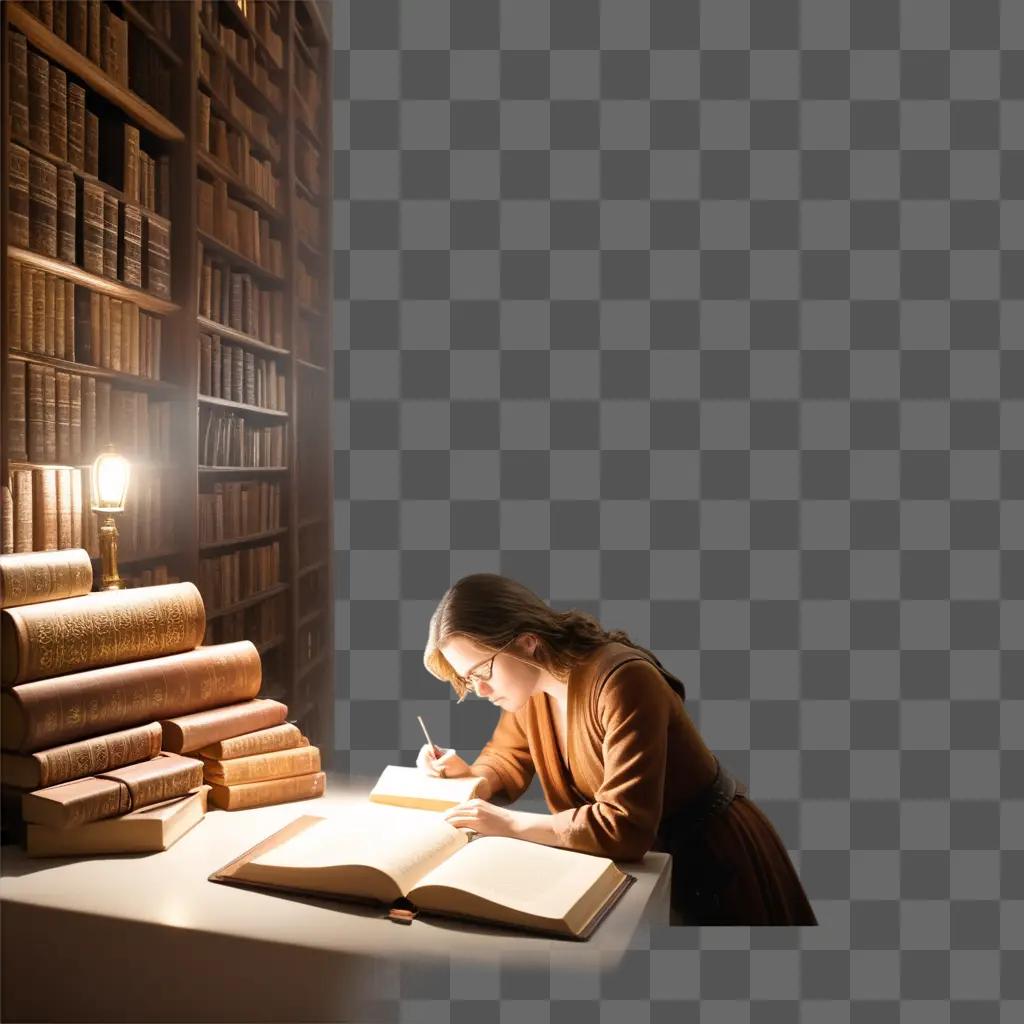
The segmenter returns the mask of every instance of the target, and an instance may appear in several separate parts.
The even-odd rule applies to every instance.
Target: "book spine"
[[[42,152],[48,152],[50,143],[49,106],[49,64],[46,58],[34,52],[28,52],[28,63],[29,138],[33,145],[38,147]]]
[[[12,483],[12,495],[14,506],[14,553],[27,553],[33,550],[34,533],[33,528],[33,475],[31,469],[16,469],[11,471]]]
[[[145,220],[147,267],[146,272],[146,287],[157,296],[170,297],[170,239],[168,226],[148,216]]]
[[[139,161],[140,151],[139,147],[140,139],[139,129],[134,126],[126,124],[124,128],[124,141],[123,148],[124,152],[123,183],[122,190],[129,201],[133,203],[140,203],[139,182]]]
[[[11,263],[8,281],[7,335],[9,339],[9,350],[14,351],[21,350],[23,346],[22,336],[23,324],[22,297],[22,267],[16,263]]]
[[[43,424],[44,434],[45,462],[52,464],[57,461],[57,404],[56,371],[53,367],[45,367],[45,372],[43,380],[44,418]]]
[[[64,280],[64,312],[65,316],[64,339],[64,358],[73,362],[75,358],[75,331],[76,327],[75,320],[75,286],[72,280]]]
[[[67,101],[68,161],[79,170],[85,170],[85,92],[82,87],[74,83],[69,83],[67,87]]]
[[[62,159],[67,159],[67,76],[63,69],[52,65],[49,70],[49,127],[50,131],[49,150],[51,154]]]
[[[28,67],[27,41],[23,34],[12,30],[10,37],[10,123],[12,136],[24,141],[30,139]]]
[[[68,23],[69,21],[68,41],[72,47],[82,54],[88,54],[88,14],[86,0],[69,0]]]
[[[84,270],[102,276],[104,259],[104,193],[99,185],[90,181],[82,181],[82,249]]]
[[[190,753],[228,736],[237,735],[280,724],[287,716],[287,706],[277,701],[266,700],[252,701],[161,721],[163,732],[162,749],[179,753]]]
[[[10,360],[8,364],[8,415],[7,424],[9,449],[8,458],[15,461],[28,461],[27,440],[26,379],[25,368],[26,364],[18,360]]]
[[[32,470],[33,548],[38,551],[56,550],[58,545],[56,478],[56,470],[52,468],[37,468]]]
[[[55,316],[56,278],[50,274],[44,274],[43,278],[44,286],[44,304],[43,308],[45,326],[43,335],[44,353],[49,356],[54,356],[56,352]]]
[[[261,781],[268,781],[313,773],[321,770],[320,750],[312,745],[224,761],[207,762],[204,768],[204,777],[207,782],[229,786]]]
[[[71,417],[70,402],[70,374],[59,370],[55,375],[56,410],[55,431],[56,457],[54,461],[65,465],[70,464],[71,445],[70,432]]]
[[[295,776],[290,778],[250,783],[230,787],[213,785],[209,795],[210,801],[215,807],[226,810],[238,810],[317,798],[323,795],[325,788],[326,773],[318,772],[309,775]]]
[[[101,57],[103,46],[101,27],[101,5],[100,0],[87,0],[87,56],[96,66],[101,66]]]
[[[36,353],[46,354],[46,275],[41,271],[32,270],[32,285],[32,341],[31,350]]]
[[[127,203],[123,205],[122,254],[122,278],[125,283],[141,288],[143,283],[142,266],[142,218],[140,208]]]
[[[71,547],[72,537],[71,503],[72,499],[71,486],[71,469],[67,467],[60,467],[55,470],[56,482],[57,514],[57,548],[64,549]]]
[[[149,722],[163,714],[180,715],[256,697],[260,687],[261,673],[259,653],[249,641],[202,647],[184,653],[50,678],[0,693],[0,746],[4,750],[26,754],[76,740]]]
[[[24,248],[29,248],[31,235],[30,230],[30,156],[29,151],[12,142],[9,148],[9,221],[11,244]]]
[[[63,599],[88,594],[93,583],[92,563],[83,550],[71,549],[64,551],[12,554],[0,559],[0,607],[10,607]]]
[[[14,552],[14,517],[13,496],[11,488],[6,482],[0,489],[0,523],[2,523],[2,539],[0,539],[0,550],[5,556]]]
[[[58,198],[58,255],[60,259],[72,264],[76,262],[77,189],[75,176],[71,169],[63,167],[58,170],[57,178]]]
[[[82,493],[82,470],[76,467],[71,470],[72,510],[72,547],[80,550],[83,546],[83,516]]]
[[[114,780],[99,780],[90,777],[63,784],[59,789],[47,788],[24,795],[22,803],[22,811],[25,821],[60,829],[71,829],[90,822],[127,813],[130,809],[130,797],[127,787]]]
[[[104,236],[103,269],[104,276],[116,280],[118,275],[118,223],[119,203],[115,196],[108,194],[104,194]]]
[[[29,218],[30,248],[39,253],[53,257],[57,257],[57,179],[56,166],[32,153],[29,160]]]
[[[98,177],[99,157],[99,120],[97,116],[86,109],[85,116],[85,171],[95,177]]]
[[[198,753],[203,756],[215,760],[228,760],[302,746],[308,743],[296,725],[287,722],[273,727],[225,739],[200,749]]]

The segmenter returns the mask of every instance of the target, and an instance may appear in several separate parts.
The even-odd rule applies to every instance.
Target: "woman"
[[[685,688],[648,650],[633,643],[624,631],[605,631],[593,617],[578,611],[555,612],[525,586],[496,574],[466,575],[447,591],[431,617],[423,664],[435,677],[450,682],[461,700],[471,691],[502,709],[494,734],[471,765],[450,749],[440,756],[424,744],[416,765],[430,775],[481,777],[480,797],[451,808],[444,816],[449,823],[485,835],[509,836],[625,861],[638,860],[651,848],[672,853],[672,924],[799,925],[818,923],[785,847],[769,820],[707,747],[684,708]],[[488,802],[498,794],[511,803],[526,790],[537,771],[551,815],[529,813]]]

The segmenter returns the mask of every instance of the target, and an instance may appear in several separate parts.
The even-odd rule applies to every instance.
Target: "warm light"
[[[127,459],[115,452],[109,445],[95,460],[92,472],[93,510],[99,512],[120,512],[124,510],[130,475],[130,465]]]

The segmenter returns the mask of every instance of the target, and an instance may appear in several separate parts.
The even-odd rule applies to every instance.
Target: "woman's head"
[[[605,631],[592,616],[577,610],[556,612],[527,587],[510,578],[489,572],[464,576],[445,593],[431,617],[423,665],[435,677],[450,682],[462,701],[468,692],[467,675],[480,696],[492,700],[505,710],[517,710],[528,700],[542,671],[564,681],[575,664],[604,642],[618,641],[635,646],[624,631]]]

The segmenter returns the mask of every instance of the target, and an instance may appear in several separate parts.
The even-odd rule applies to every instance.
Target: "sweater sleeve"
[[[503,789],[510,803],[514,801],[529,787],[535,773],[535,769],[527,738],[516,717],[515,712],[503,711],[493,734],[471,767],[482,770],[492,785],[492,790]]]
[[[679,700],[653,665],[635,660],[618,667],[605,681],[598,696],[598,712],[603,730],[602,747],[604,773],[601,786],[594,794],[594,802],[553,814],[552,819],[557,844],[563,847],[620,860],[639,860],[654,845],[663,807],[670,700]]]

